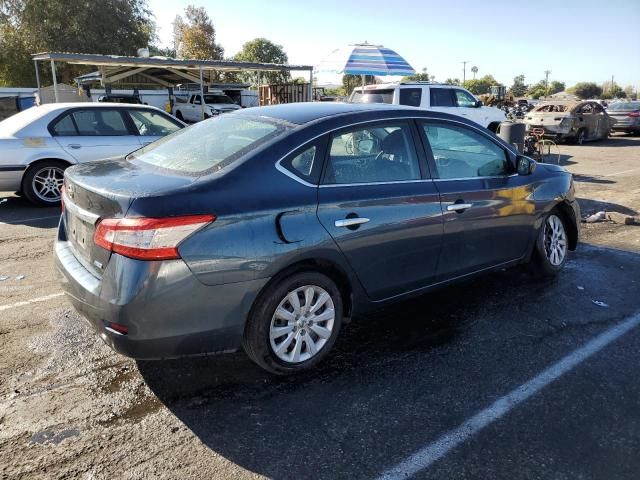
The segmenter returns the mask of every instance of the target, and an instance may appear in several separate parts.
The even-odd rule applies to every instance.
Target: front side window
[[[324,184],[351,184],[417,180],[421,178],[418,160],[410,130],[406,124],[388,124],[355,129],[333,135],[331,139],[328,164],[326,169]]]
[[[506,153],[502,148],[483,135],[468,128],[436,123],[424,123],[422,127],[431,148],[439,178],[444,179],[452,179],[509,175],[510,171]]]
[[[476,99],[472,95],[465,91],[460,89],[454,89],[458,108],[459,107],[472,108],[476,106]]]
[[[410,106],[419,107],[421,103],[422,92],[422,88],[401,88],[400,91],[400,104]]]
[[[456,107],[455,101],[450,88],[430,88],[430,105],[433,107]]]
[[[139,135],[144,136],[166,136],[182,128],[179,124],[173,121],[167,116],[161,113],[153,111],[137,110],[130,110],[129,113]]]
[[[114,136],[131,135],[119,110],[110,110],[99,108],[93,109],[79,110],[72,113],[79,135],[84,136]]]
[[[127,160],[138,160],[162,168],[192,175],[210,173],[224,168],[260,146],[292,129],[294,125],[264,118],[245,115],[228,114],[219,116],[180,130],[130,154]]]

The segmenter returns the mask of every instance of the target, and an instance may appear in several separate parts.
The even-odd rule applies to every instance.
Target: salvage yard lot
[[[110,351],[60,295],[51,252],[56,230],[58,209],[34,209],[21,199],[6,192],[7,202],[0,204],[0,279],[0,321],[0,454],[4,459],[0,476],[6,478],[375,478],[433,444],[440,438],[594,338],[640,313],[640,227],[606,222],[583,225],[582,242],[564,271],[551,282],[536,281],[518,269],[487,276],[401,303],[347,325],[329,359],[310,373],[279,379],[262,372],[242,354],[156,362],[135,362]],[[592,478],[633,479],[640,470],[640,386],[636,375],[640,351],[640,330],[637,326],[596,352],[554,382],[443,454],[437,461],[419,463],[414,471],[417,478]],[[636,216],[640,211],[640,138],[617,134],[607,141],[577,146],[561,145],[562,164],[575,174],[577,192],[584,214],[605,210]]]

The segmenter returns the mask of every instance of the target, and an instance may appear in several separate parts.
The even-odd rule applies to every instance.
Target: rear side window
[[[400,91],[400,104],[410,106],[419,107],[421,103],[422,92],[422,88],[401,88]]]
[[[376,90],[366,90],[363,92],[360,90],[354,90],[350,99],[350,103],[380,103],[393,104],[393,97],[394,89],[378,89]]]
[[[59,119],[52,128],[55,135],[60,136],[77,136],[78,134],[70,114],[63,116],[60,120]]]
[[[455,107],[456,105],[451,89],[445,88],[430,88],[430,105],[433,107]]]
[[[81,110],[72,113],[79,135],[86,136],[114,136],[131,135],[119,110],[115,110],[97,109]]]
[[[417,180],[421,178],[419,166],[414,143],[408,125],[397,124],[379,125],[351,130],[333,135],[331,139],[328,164],[325,172],[324,183],[329,184],[351,184]]]
[[[292,129],[294,125],[265,118],[228,113],[180,130],[130,154],[127,159],[141,161],[162,168],[192,175],[210,173],[221,169],[269,141]]]
[[[318,179],[320,167],[320,155],[318,147],[319,146],[313,145],[302,150],[282,162],[282,166],[298,177],[308,182],[316,184]]]

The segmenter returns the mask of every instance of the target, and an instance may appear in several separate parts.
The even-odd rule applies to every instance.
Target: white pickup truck
[[[496,131],[500,123],[506,120],[505,112],[497,108],[485,106],[468,91],[462,87],[428,82],[395,83],[370,85],[361,88],[356,88],[349,99],[350,103],[382,103],[411,106],[463,116],[494,132]]]
[[[235,103],[231,98],[223,93],[204,93],[204,107],[202,104],[202,97],[199,92],[184,98],[177,97],[172,112],[179,120],[191,122],[196,122],[203,119],[202,114],[204,108],[204,119],[224,113],[240,109],[241,107]]]

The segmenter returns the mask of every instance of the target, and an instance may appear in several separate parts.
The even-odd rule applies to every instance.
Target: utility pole
[[[466,64],[471,62],[469,61],[464,61],[460,63],[463,63],[463,86],[466,80]]]
[[[552,72],[549,70],[545,70],[545,96],[548,96],[549,92],[548,87],[548,82],[549,74]]]

